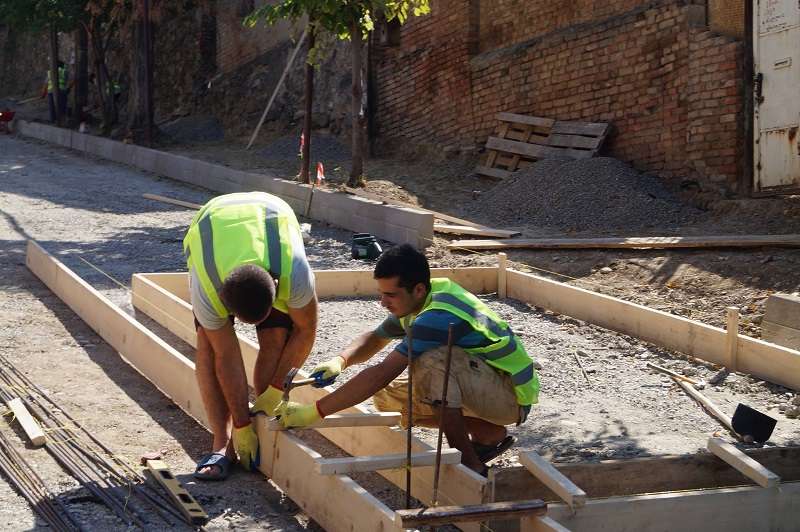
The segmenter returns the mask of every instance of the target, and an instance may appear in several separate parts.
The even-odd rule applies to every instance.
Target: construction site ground
[[[191,477],[196,462],[209,450],[212,436],[136,372],[25,267],[26,240],[35,240],[84,280],[132,315],[128,288],[133,273],[185,271],[181,241],[195,211],[144,197],[145,192],[201,205],[216,193],[16,135],[0,135],[0,269],[2,273],[0,347],[1,354],[123,459],[138,467],[141,454],[156,451],[210,516],[209,530],[314,530],[320,528],[267,478],[237,468],[225,482],[199,482]],[[585,323],[490,294],[484,297],[517,331],[531,356],[540,363],[541,397],[524,426],[509,428],[519,439],[516,450],[534,450],[552,463],[702,453],[711,435],[735,442],[730,433],[669,378],[646,368],[647,361],[710,383],[702,392],[729,415],[742,402],[779,420],[768,446],[800,445],[800,421],[781,412],[799,392],[722,369]],[[741,308],[741,333],[757,337],[765,303],[770,292],[796,293],[800,284],[800,251],[794,247],[678,250],[508,250],[511,266],[723,328],[728,306]],[[599,217],[620,212],[597,197],[584,198],[580,191],[596,189],[574,177],[561,181],[562,190],[548,191],[573,200],[574,218],[592,202],[599,226],[538,226],[524,216],[513,226],[525,236],[603,236],[800,234],[800,201],[795,197],[772,199],[728,199],[716,189],[692,182],[664,187],[688,212],[685,225],[609,228]],[[501,193],[511,182],[496,182],[473,174],[476,158],[443,156],[405,147],[380,157],[366,158],[367,192],[454,216],[478,211],[479,203]],[[1,428],[89,530],[121,530],[125,526],[72,478],[62,472],[45,449],[24,445],[24,434],[7,414]],[[298,156],[266,157],[261,150],[283,139],[264,137],[249,151],[246,139],[171,141],[162,143],[165,150],[237,168],[292,179],[301,166]],[[337,353],[353,337],[376,326],[386,315],[375,298],[321,302],[319,334],[305,370]],[[371,263],[350,259],[353,233],[305,218],[312,226],[307,253],[314,269],[370,269]],[[0,514],[5,530],[20,531],[42,528],[31,508],[4,477],[0,485]],[[495,265],[496,254],[447,250],[447,243],[462,236],[437,234],[427,252],[433,267]],[[356,479],[389,506],[400,509],[405,496],[372,474]],[[342,187],[347,175],[347,159],[325,159],[323,187]],[[325,453],[337,452],[311,433],[308,438]],[[414,429],[435,446],[436,431]],[[507,466],[515,461],[513,450],[494,463]],[[533,202],[516,191],[512,202]],[[624,205],[634,214],[648,205]],[[343,380],[358,372],[358,367],[345,370]],[[529,183],[530,194],[536,194],[537,182]],[[191,348],[175,346],[191,358]],[[626,192],[612,189],[608,197]],[[481,224],[492,217],[484,212]]]

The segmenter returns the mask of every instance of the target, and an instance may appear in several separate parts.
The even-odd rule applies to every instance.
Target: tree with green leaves
[[[316,23],[310,27],[312,32],[324,29],[331,32],[341,39],[351,40],[352,64],[352,85],[351,98],[353,119],[352,134],[352,161],[347,186],[354,187],[361,185],[364,180],[364,120],[362,110],[363,87],[362,82],[362,44],[373,29],[376,15],[381,14],[388,21],[397,19],[401,24],[405,22],[410,14],[417,16],[428,14],[430,10],[429,0],[280,0],[273,4],[268,4],[255,11],[244,20],[252,26],[262,18],[269,24],[273,24],[279,20],[286,19],[296,22],[306,15]],[[314,61],[313,54],[309,53],[308,61]]]

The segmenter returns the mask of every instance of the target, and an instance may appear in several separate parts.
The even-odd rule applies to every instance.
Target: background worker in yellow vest
[[[191,300],[197,331],[196,374],[213,434],[213,450],[201,459],[195,471],[195,477],[208,480],[226,479],[237,456],[246,470],[251,470],[259,465],[258,442],[249,410],[249,392],[243,359],[234,327],[234,319],[255,326],[260,350],[254,367],[254,390],[257,397],[253,411],[272,412],[281,400],[283,380],[293,367],[301,367],[311,351],[315,338],[318,318],[314,276],[306,257],[300,228],[292,209],[281,198],[262,192],[224,194],[209,201],[195,216],[183,242],[189,271]],[[232,434],[236,436],[236,450],[233,444]]]
[[[67,116],[67,95],[75,83],[70,71],[66,69],[63,61],[58,60],[58,96],[61,109],[65,116]],[[54,123],[57,121],[57,116],[55,104],[53,97],[53,85],[50,79],[50,72],[48,69],[40,97],[43,100],[47,95],[49,99],[50,120]]]
[[[314,386],[331,384],[344,368],[366,361],[395,339],[403,339],[381,362],[363,370],[336,390],[311,405],[283,401],[274,411],[286,428],[303,427],[325,416],[355,405],[371,397],[377,410],[402,412],[402,427],[407,429],[408,379],[399,375],[407,368],[409,350],[408,331],[411,335],[413,384],[412,423],[417,426],[442,429],[450,445],[462,452],[461,464],[484,476],[489,475],[487,463],[509,449],[517,440],[507,432],[505,425],[520,424],[527,418],[531,405],[538,402],[539,382],[533,363],[520,342],[504,321],[479,299],[449,279],[431,279],[429,265],[424,254],[407,243],[391,248],[381,255],[374,270],[382,305],[391,313],[380,326],[354,340],[336,357],[315,367],[310,374],[319,381]],[[450,323],[455,326],[445,409],[441,409]]]

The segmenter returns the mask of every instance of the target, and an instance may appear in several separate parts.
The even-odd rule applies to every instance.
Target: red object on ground
[[[0,122],[2,122],[2,127],[3,133],[8,134],[9,132],[7,123],[14,118],[15,112],[6,110],[2,110],[4,111],[0,111]]]

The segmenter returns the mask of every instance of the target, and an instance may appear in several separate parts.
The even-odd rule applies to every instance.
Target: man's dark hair
[[[253,324],[259,323],[266,318],[274,303],[276,290],[273,278],[264,268],[254,264],[246,264],[234,268],[227,276],[220,290],[219,295],[228,310],[242,321]]]
[[[373,277],[377,279],[387,279],[399,276],[398,285],[410,293],[418,283],[423,283],[427,291],[431,290],[429,263],[425,255],[410,244],[404,243],[390,248],[382,253],[376,264]]]

